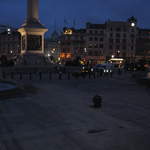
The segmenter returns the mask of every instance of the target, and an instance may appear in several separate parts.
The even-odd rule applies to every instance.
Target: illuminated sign
[[[123,61],[125,59],[119,58],[113,58],[109,60],[113,61]]]
[[[60,58],[65,59],[69,59],[73,56],[72,55],[71,53],[61,53],[60,56]]]
[[[70,29],[66,29],[64,33],[66,35],[72,35],[73,31]]]

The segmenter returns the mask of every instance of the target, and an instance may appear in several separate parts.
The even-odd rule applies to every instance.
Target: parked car
[[[114,66],[112,64],[108,64],[106,63],[104,64],[98,64],[93,67],[95,71],[103,71],[104,73],[108,73],[112,72]]]
[[[81,72],[83,72],[87,73],[91,70],[90,69],[88,66],[84,65],[82,65],[81,68]]]

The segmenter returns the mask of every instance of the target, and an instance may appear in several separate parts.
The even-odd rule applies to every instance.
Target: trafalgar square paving
[[[143,86],[138,85],[131,77],[128,73],[121,76],[116,75],[111,78],[109,77],[94,79],[81,79],[60,80],[56,79],[39,81],[35,80],[31,81],[30,80],[14,81],[20,85],[27,84],[37,89],[37,91],[33,93],[31,92],[11,98],[0,98],[0,150],[68,150],[124,150],[150,150],[150,145],[149,141],[150,135],[150,90]],[[97,94],[102,96],[102,109],[95,109],[91,107],[92,103],[92,97]]]

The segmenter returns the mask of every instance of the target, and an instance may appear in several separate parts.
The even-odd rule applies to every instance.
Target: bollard
[[[102,69],[100,69],[100,77],[102,77],[104,73],[104,70]]]
[[[52,80],[52,74],[53,73],[49,72],[49,80]]]
[[[122,71],[119,67],[118,71],[118,75],[122,75]]]
[[[19,75],[19,79],[22,80],[22,73],[20,71]]]
[[[58,75],[59,80],[62,80],[62,72],[59,72],[59,77]]]
[[[14,79],[14,72],[11,72],[11,79]]]
[[[6,79],[6,73],[4,72],[2,72],[2,78],[5,79]]]
[[[70,80],[70,72],[68,72],[68,80]]]
[[[91,79],[91,72],[87,73],[89,74],[89,79]]]
[[[96,72],[97,78],[101,77],[99,76],[99,72]]]
[[[39,72],[39,80],[42,80],[42,72]]]
[[[110,74],[111,79],[113,76],[113,71],[111,69]]]
[[[29,80],[32,80],[32,73],[30,71],[29,76]]]
[[[96,108],[101,108],[102,106],[102,97],[98,95],[95,95],[92,100],[93,102],[93,107]]]
[[[96,76],[94,71],[93,74],[94,79],[96,79]]]

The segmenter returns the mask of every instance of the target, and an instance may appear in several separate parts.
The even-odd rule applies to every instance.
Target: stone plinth
[[[49,30],[43,26],[40,22],[39,19],[38,0],[28,0],[27,11],[27,18],[25,22],[18,30],[20,32],[21,36],[21,55],[17,63],[17,64],[26,65],[43,65],[48,64],[48,60],[47,59],[44,55],[44,34]]]
[[[37,66],[49,65],[50,63],[47,57],[46,57],[41,53],[23,53],[19,58],[17,62],[18,65],[26,66],[31,65],[29,66],[33,66],[36,65],[34,66],[39,65]]]

